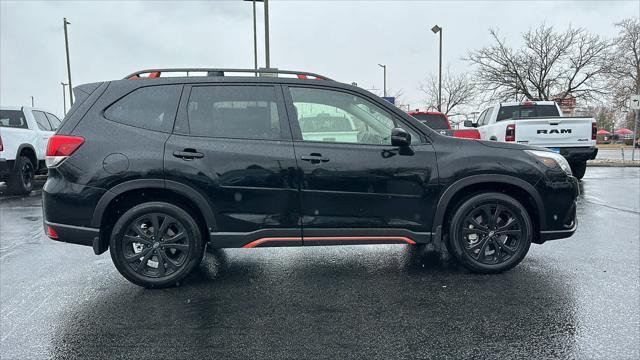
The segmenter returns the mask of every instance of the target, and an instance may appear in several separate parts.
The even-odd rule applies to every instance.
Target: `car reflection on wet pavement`
[[[159,290],[146,290],[129,283],[115,270],[108,253],[95,257],[91,248],[52,242],[42,235],[40,196],[0,198],[0,243],[1,359],[170,358],[384,358],[640,358],[640,168],[588,168],[578,209],[579,229],[572,238],[532,246],[529,254],[517,268],[500,275],[475,275],[427,250],[401,245],[209,250],[199,270],[179,287]]]

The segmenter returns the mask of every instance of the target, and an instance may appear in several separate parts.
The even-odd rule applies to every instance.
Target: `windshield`
[[[449,129],[449,125],[448,122],[444,116],[437,114],[416,114],[411,116],[415,118],[432,129],[436,130],[445,129]]]
[[[21,110],[0,110],[0,127],[21,128],[27,128],[26,118]]]
[[[504,106],[500,107],[499,112],[497,116],[497,121],[501,121],[509,119],[520,118],[545,117],[555,117],[560,116],[558,109],[555,105],[516,105],[512,106]]]

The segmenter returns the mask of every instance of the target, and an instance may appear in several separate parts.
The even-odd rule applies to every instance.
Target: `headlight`
[[[567,175],[572,175],[571,169],[569,164],[565,158],[561,155],[553,152],[533,150],[523,150],[534,157],[539,161],[546,166],[550,168],[560,167]]]

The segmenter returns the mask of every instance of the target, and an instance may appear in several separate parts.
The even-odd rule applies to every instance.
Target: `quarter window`
[[[181,91],[182,85],[162,85],[140,88],[130,93],[109,107],[105,112],[105,117],[110,120],[124,124],[156,131],[171,131]]]
[[[45,131],[51,131],[52,129],[50,124],[46,117],[45,113],[38,111],[33,111],[33,115],[37,123],[39,129]]]
[[[298,88],[292,87],[290,90],[303,141],[314,141],[382,145],[391,145],[391,131],[396,125],[392,117],[385,111],[373,103],[358,96],[338,91],[309,88]]]
[[[198,86],[192,88],[188,104],[188,114],[190,134],[196,136],[248,139],[259,139],[274,140],[283,138],[280,125],[280,114],[278,110],[278,104],[274,87],[270,86]]]

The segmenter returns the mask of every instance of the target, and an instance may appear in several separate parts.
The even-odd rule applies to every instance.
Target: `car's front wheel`
[[[191,273],[200,262],[203,256],[204,246],[200,229],[193,216],[180,207],[164,202],[150,202],[137,205],[127,211],[119,218],[114,226],[110,241],[110,251],[112,259],[116,267],[123,276],[135,284],[146,287],[163,287],[176,285]]]
[[[448,233],[449,248],[458,261],[471,271],[481,273],[499,273],[510,269],[517,265],[526,255],[530,247],[533,230],[531,219],[525,207],[515,199],[507,195],[499,193],[485,193],[473,196],[460,204],[454,212]]]

